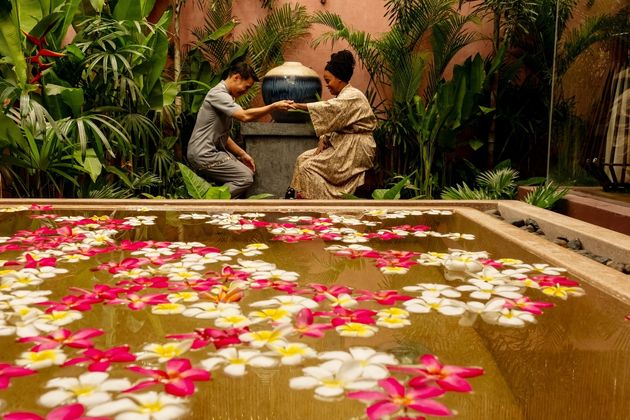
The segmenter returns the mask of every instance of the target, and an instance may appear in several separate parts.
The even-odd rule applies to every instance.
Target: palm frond
[[[511,168],[501,168],[503,169],[491,170],[483,172],[477,176],[476,181],[479,187],[488,191],[491,196],[496,199],[505,198],[513,198],[516,190],[516,180],[518,177],[518,172]]]
[[[537,187],[526,195],[524,200],[529,204],[546,209],[550,209],[569,192],[569,188],[562,187],[556,184],[552,181]]]
[[[456,187],[445,187],[441,194],[441,198],[447,200],[489,200],[494,198],[488,193],[484,190],[480,189],[471,189],[465,182],[461,185],[458,184]]]

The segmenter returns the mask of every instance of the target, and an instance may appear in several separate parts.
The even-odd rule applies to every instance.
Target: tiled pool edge
[[[186,211],[281,211],[332,211],[337,212],[387,208],[399,210],[425,208],[450,209],[511,242],[516,242],[527,251],[552,263],[567,267],[570,273],[620,300],[630,304],[630,277],[608,267],[552,243],[542,238],[524,231],[484,213],[487,210],[498,210],[507,221],[515,217],[530,217],[536,220],[546,232],[552,226],[568,229],[581,239],[587,237],[599,246],[614,246],[615,252],[630,255],[630,237],[590,224],[516,201],[430,200],[417,201],[403,200],[342,200],[338,201],[300,200],[118,200],[92,199],[0,199],[0,207],[7,207],[36,204],[43,205],[51,205],[56,209],[104,211],[120,210],[133,211],[144,209],[159,211],[171,210]]]

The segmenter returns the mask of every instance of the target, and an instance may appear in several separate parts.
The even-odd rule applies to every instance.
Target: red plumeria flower
[[[563,276],[553,275],[540,275],[534,276],[531,279],[537,282],[544,287],[562,286],[571,287],[579,286],[579,282],[575,281]]]
[[[317,302],[319,302],[329,299],[326,295],[327,293],[335,297],[337,297],[342,294],[352,295],[353,289],[349,287],[341,285],[333,285],[329,287],[322,284],[312,283],[307,286],[312,288],[314,292],[312,299]]]
[[[333,317],[331,324],[335,327],[351,322],[371,325],[376,323],[374,316],[376,315],[376,311],[364,309],[351,310],[337,305],[332,312],[317,312],[313,315],[320,316],[328,316]]]
[[[90,328],[80,330],[75,333],[67,329],[62,328],[46,336],[37,336],[20,338],[17,342],[32,342],[39,343],[30,351],[38,352],[43,350],[47,350],[57,348],[61,346],[65,346],[75,348],[87,348],[94,347],[94,345],[90,339],[104,334],[103,330]]]
[[[69,295],[62,297],[60,302],[54,301],[47,301],[38,304],[44,306],[48,306],[47,313],[54,311],[61,311],[74,310],[83,312],[88,311],[92,309],[92,305],[99,302],[98,300],[83,296],[73,295]]]
[[[28,412],[14,412],[5,414],[3,418],[6,420],[106,420],[106,418],[98,417],[84,417],[85,408],[80,404],[72,404],[59,407],[51,411],[44,417],[34,413]]]
[[[112,287],[106,284],[96,284],[93,291],[89,291],[84,289],[72,287],[71,286],[70,290],[79,292],[84,299],[91,301],[94,303],[99,303],[104,301],[108,301],[117,298],[118,294],[125,292],[125,289],[117,287]]]
[[[134,293],[127,293],[126,298],[118,298],[110,300],[107,304],[126,304],[130,309],[135,310],[139,310],[144,309],[148,305],[156,305],[164,303],[169,303],[167,296],[167,294],[152,294],[141,296]]]
[[[122,392],[132,392],[143,389],[156,384],[163,384],[166,392],[173,395],[181,397],[192,395],[195,391],[195,381],[206,381],[210,380],[210,374],[208,371],[191,367],[190,360],[184,358],[180,359],[172,359],[166,362],[166,371],[155,369],[148,369],[137,366],[132,366],[127,369],[154,379],[141,382]]]
[[[380,290],[376,292],[365,290],[357,291],[357,293],[361,295],[357,297],[357,301],[367,301],[371,300],[376,302],[382,305],[386,305],[390,306],[395,305],[397,301],[406,301],[412,299],[412,296],[403,295],[399,294],[397,290]]]
[[[53,257],[48,257],[37,260],[32,257],[32,255],[27,253],[24,257],[25,257],[26,261],[24,265],[25,268],[35,268],[49,266],[56,267],[57,259]]]
[[[55,219],[60,216],[56,215],[58,214],[43,214],[39,215],[29,215],[28,217],[32,219]]]
[[[37,371],[30,369],[5,363],[0,363],[0,390],[5,389],[9,387],[11,378],[31,375],[37,373]]]
[[[482,375],[484,372],[483,368],[473,367],[464,367],[449,365],[444,365],[440,363],[436,356],[429,354],[421,356],[419,365],[405,366],[389,366],[389,371],[400,371],[417,375],[409,381],[409,385],[413,387],[420,388],[426,387],[429,383],[434,382],[441,388],[446,391],[467,392],[472,392],[472,387],[464,378],[476,377]]]
[[[349,398],[376,402],[368,407],[366,412],[369,420],[374,420],[388,418],[392,415],[402,410],[405,415],[410,410],[426,414],[438,416],[449,416],[453,414],[446,406],[432,399],[434,397],[442,395],[445,391],[439,388],[435,387],[412,388],[406,389],[404,385],[394,378],[390,377],[379,381],[378,384],[382,387],[385,392],[373,391],[361,391],[351,392],[347,394]]]
[[[150,278],[142,277],[131,280],[124,280],[115,284],[118,286],[124,286],[127,290],[131,290],[136,291],[143,290],[148,288],[161,289],[165,289],[169,288],[170,284],[168,277],[157,276],[159,277],[152,277]]]
[[[542,308],[552,307],[555,306],[553,303],[547,302],[540,302],[532,301],[527,297],[523,297],[515,300],[505,299],[504,307],[508,309],[516,309],[529,312],[536,315],[539,315],[543,313]]]
[[[307,336],[311,337],[320,338],[324,336],[324,331],[333,328],[333,326],[329,324],[322,324],[314,323],[314,318],[313,313],[309,308],[305,308],[300,310],[296,316],[294,328],[301,336]]]
[[[92,372],[104,372],[110,369],[112,363],[128,363],[136,360],[136,356],[129,352],[129,345],[113,347],[104,351],[94,348],[89,348],[84,351],[80,357],[74,358],[64,363],[63,366],[70,366],[86,362],[90,362],[88,370]]]
[[[222,348],[242,343],[239,336],[244,333],[249,332],[249,328],[230,328],[225,330],[212,328],[199,328],[192,333],[167,335],[166,338],[183,339],[194,339],[191,349],[197,349],[205,347],[211,342],[215,346],[216,350]]]
[[[490,266],[499,269],[501,269],[505,267],[503,263],[502,262],[491,259],[480,258],[478,261],[485,266]]]
[[[251,274],[243,271],[237,270],[225,264],[222,268],[220,273],[213,271],[206,273],[209,280],[213,280],[218,281],[225,283],[229,283],[233,281],[239,281],[248,279]]]
[[[53,206],[51,205],[44,205],[32,204],[30,208],[30,210],[34,210],[32,211],[39,210],[48,211],[53,210]],[[41,44],[37,46],[41,47]],[[30,37],[29,40],[31,39]]]

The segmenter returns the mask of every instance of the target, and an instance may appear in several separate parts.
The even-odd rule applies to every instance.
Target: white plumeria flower
[[[286,337],[295,330],[289,325],[282,325],[272,330],[263,330],[247,332],[239,335],[239,339],[244,342],[246,342],[251,346],[255,348],[260,348],[265,346],[272,347],[286,344]]]
[[[390,307],[388,308],[382,309],[377,312],[377,317],[382,318],[389,318],[387,317],[396,318],[405,318],[409,317],[409,313],[407,310],[400,308],[394,307]]]
[[[181,292],[171,293],[166,296],[168,300],[173,303],[182,302],[196,302],[199,300],[199,296],[197,292],[189,291],[179,291]]]
[[[291,272],[283,270],[277,269],[276,270],[257,272],[252,275],[252,280],[262,280],[279,281],[283,281],[294,282],[298,280],[299,274],[295,272]]]
[[[378,331],[378,327],[371,325],[353,322],[349,322],[338,326],[334,329],[342,336],[351,337],[359,337],[363,338],[370,337],[374,336],[377,331]]]
[[[304,376],[293,378],[290,381],[289,386],[293,389],[315,389],[316,396],[327,398],[342,396],[346,390],[363,390],[370,389],[376,386],[376,381],[361,377],[362,369],[359,363],[355,361],[343,362],[339,360],[330,360],[318,366],[307,367],[303,369]]]
[[[269,346],[277,355],[281,356],[280,362],[284,365],[291,366],[301,364],[305,358],[313,358],[317,356],[317,352],[306,344],[297,342],[291,342],[287,343],[282,343],[275,345]]]
[[[510,258],[502,258],[495,261],[499,262],[506,266],[514,266],[519,265],[524,263],[522,260]]]
[[[268,356],[255,349],[238,349],[234,347],[227,347],[219,350],[209,358],[201,361],[202,366],[209,371],[221,365],[225,365],[223,372],[230,376],[244,376],[246,373],[246,366],[260,367],[267,368],[277,365],[277,359]]]
[[[369,241],[369,238],[366,237],[362,234],[357,232],[356,234],[347,235],[343,235],[342,242],[355,244],[356,243],[364,243]]]
[[[44,322],[48,323],[52,325],[61,326],[67,325],[75,321],[83,318],[82,312],[73,310],[61,311],[56,311],[54,310],[49,313],[47,313],[40,315],[40,320]]]
[[[28,306],[34,304],[45,302],[50,300],[46,297],[53,293],[49,290],[15,290],[8,294],[0,294],[0,302],[7,301],[9,305],[13,307],[24,306]]]
[[[445,298],[439,298],[428,297],[422,298],[413,299],[403,302],[403,304],[409,312],[416,313],[428,313],[434,310],[444,315],[453,316],[457,316],[462,314],[466,311],[464,303],[456,300]]]
[[[397,274],[401,275],[406,274],[409,270],[410,269],[406,267],[396,266],[382,266],[378,268],[380,269],[380,271],[384,274]]]
[[[485,314],[487,318],[499,317],[497,316],[505,306],[506,300],[499,298],[495,298],[486,302],[470,301],[466,303],[466,310],[459,322],[459,325],[464,326],[472,326],[480,314]]]
[[[104,372],[89,372],[81,375],[77,378],[71,377],[55,378],[47,382],[46,388],[58,388],[44,394],[39,398],[38,403],[46,407],[54,407],[76,402],[81,404],[88,408],[113,400],[109,392],[120,392],[132,386],[128,379],[109,379],[109,374]]]
[[[420,264],[426,266],[442,266],[444,262],[451,254],[445,253],[430,252],[428,253],[421,253],[421,254],[417,261]]]
[[[252,243],[247,245],[246,245],[245,249],[264,250],[270,249],[269,248],[269,246],[267,244],[263,243]]]
[[[182,304],[169,302],[167,303],[161,303],[151,306],[151,312],[155,314],[162,315],[167,315],[178,314],[182,313],[186,310],[186,306]]]
[[[339,306],[345,308],[349,308],[357,306],[358,302],[348,294],[342,293],[337,296],[335,296],[325,291],[324,295],[329,302],[330,302],[331,306]]]
[[[187,220],[202,220],[213,217],[211,215],[205,214],[194,213],[190,214],[181,214],[178,219]]]
[[[165,256],[170,256],[174,254],[173,250],[164,247],[162,248],[150,248],[142,248],[138,250],[131,253],[133,255],[141,255],[145,257],[150,259],[159,258]]]
[[[137,216],[133,217],[125,217],[126,222],[124,224],[132,226],[150,225],[154,225],[155,224],[155,220],[158,216]]]
[[[399,211],[389,212],[386,210],[367,210],[363,213],[367,215],[384,219],[388,219],[405,218],[408,214],[407,212],[403,211]]]
[[[485,266],[481,271],[474,273],[470,274],[473,278],[490,283],[494,285],[504,285],[510,281],[510,277],[495,268],[491,266]]]
[[[519,264],[514,266],[515,268],[520,269],[525,269],[529,270],[528,273],[547,275],[560,275],[568,270],[558,267],[552,267],[547,264]]]
[[[554,286],[546,286],[541,289],[543,293],[549,296],[556,297],[566,300],[570,296],[579,297],[584,296],[585,292],[582,288],[578,287],[572,287],[566,286],[556,285]]]
[[[151,392],[138,394],[138,393],[127,394],[126,398],[122,398],[96,406],[88,410],[86,415],[92,417],[109,417],[113,416],[117,420],[166,420],[182,418],[187,411],[186,406],[186,399],[175,397],[166,393],[159,393]]]
[[[527,274],[531,270],[527,269],[521,268],[519,269],[506,269],[501,271],[501,273],[505,276],[510,278],[513,279],[521,280],[522,279],[527,278]]]
[[[168,245],[168,248],[181,249],[188,250],[194,248],[202,248],[206,246],[203,243],[199,242],[173,242]]]
[[[257,323],[267,321],[271,322],[275,324],[284,324],[292,322],[292,313],[285,309],[281,308],[268,308],[266,309],[262,309],[259,311],[254,311],[249,313],[248,316],[252,321],[253,323]]]
[[[475,273],[483,269],[483,264],[476,259],[471,257],[467,255],[463,255],[459,256],[453,256],[445,260],[443,264],[445,269],[451,271],[458,272],[462,272]]]
[[[45,266],[38,269],[30,268],[26,268],[20,271],[24,273],[31,273],[36,276],[40,278],[45,279],[53,278],[60,274],[68,273],[67,269],[60,268],[49,266]]]
[[[43,283],[44,279],[29,271],[20,270],[2,276],[0,281],[3,286],[0,290],[13,290],[15,289],[36,286]]]
[[[62,256],[58,259],[61,261],[72,263],[76,263],[90,259],[90,257],[86,255],[77,253],[73,253],[71,254],[67,254],[63,256]]]
[[[183,281],[196,280],[202,279],[203,275],[199,273],[194,271],[190,271],[185,268],[176,268],[169,270],[168,276],[169,280],[177,282]],[[164,270],[164,267],[161,268]]]
[[[38,309],[25,306],[16,306],[14,309],[14,314],[20,318],[16,320],[13,323],[15,327],[15,334],[20,337],[25,337],[38,336],[41,332],[46,333],[52,332],[58,329],[58,326],[52,324],[41,318],[44,314],[44,312]]]
[[[167,344],[152,343],[148,344],[143,347],[143,351],[136,354],[138,360],[143,360],[157,358],[158,362],[162,363],[174,358],[178,357],[187,352],[191,347],[193,343],[193,340],[181,340],[181,341],[166,343]]]
[[[2,318],[0,318],[0,336],[8,336],[15,335],[16,331],[16,327],[15,326],[7,325],[6,320]]]
[[[232,268],[249,273],[269,272],[275,270],[276,270],[276,265],[260,260],[248,260],[238,259],[239,266],[233,266]]]
[[[297,313],[301,310],[307,308],[312,310],[319,306],[317,302],[311,299],[300,296],[292,295],[280,295],[268,300],[258,301],[249,305],[252,307],[275,307],[284,309],[292,313]]]
[[[202,267],[207,264],[215,263],[221,261],[229,261],[233,259],[228,256],[224,256],[222,253],[211,252],[204,255],[194,254],[187,254],[182,257],[182,263],[184,267],[190,268],[201,265]]]
[[[235,311],[226,311],[214,320],[217,327],[226,329],[229,328],[242,328],[248,326],[252,324],[252,320],[245,316],[239,312]]]
[[[487,300],[494,296],[497,296],[512,299],[518,299],[522,297],[522,294],[518,292],[519,288],[517,286],[497,285],[499,286],[477,279],[471,279],[467,281],[471,284],[458,286],[456,290],[470,292],[470,296],[475,299]]]
[[[309,222],[313,220],[313,217],[309,216],[287,216],[289,217],[284,217],[277,219],[279,220],[288,221],[286,222],[292,223],[305,222]]]
[[[223,303],[201,302],[192,305],[182,313],[184,316],[202,319],[214,319],[225,316],[234,315],[241,315],[240,306],[235,303]]]
[[[446,235],[449,239],[453,240],[457,240],[461,239],[466,240],[475,240],[475,235],[471,234],[462,233],[458,233],[454,232],[455,233],[449,233]]]
[[[540,284],[536,281],[528,277],[524,277],[526,278],[518,279],[514,279],[510,281],[509,280],[509,284],[520,288],[527,287],[525,288],[539,289],[541,288]]]
[[[452,298],[457,298],[461,296],[461,293],[456,290],[452,287],[448,285],[432,283],[420,283],[413,286],[407,286],[403,287],[403,290],[411,292],[420,292],[422,297],[430,297],[437,298],[441,297]]]
[[[395,357],[389,354],[380,352],[368,347],[350,347],[347,352],[343,351],[332,351],[320,353],[318,358],[322,360],[338,360],[345,363],[354,361],[358,363],[361,370],[360,375],[365,378],[376,380],[384,379],[390,375],[386,365],[397,365],[398,361]]]
[[[242,214],[244,215],[241,216],[248,219],[259,219],[265,217],[266,215],[265,213],[257,212],[250,212]]]
[[[130,270],[122,270],[113,275],[113,278],[124,278],[135,279],[145,277],[149,277],[153,274],[153,270],[148,267],[146,268],[134,268]]]
[[[502,308],[499,312],[485,312],[481,314],[481,318],[486,322],[492,324],[497,324],[506,327],[522,327],[529,323],[535,323],[536,321],[535,317],[532,313],[515,309]]]
[[[88,236],[81,242],[91,246],[100,246],[107,245],[116,241],[108,235],[103,233],[93,232],[94,233],[87,231],[84,233]]]
[[[61,365],[66,361],[67,357],[61,349],[57,348],[57,349],[42,350],[38,352],[28,351],[21,354],[19,359],[16,360],[16,364],[31,369],[37,370],[55,365]]]
[[[379,317],[376,322],[376,326],[394,329],[402,328],[406,326],[411,325],[411,323],[408,319],[399,317]]]

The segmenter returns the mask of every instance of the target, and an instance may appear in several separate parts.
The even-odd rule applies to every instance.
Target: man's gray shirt
[[[194,166],[202,168],[218,164],[225,160],[226,155],[218,152],[226,152],[226,144],[232,123],[232,115],[243,108],[236,103],[227,88],[226,81],[222,81],[207,93],[197,118],[188,146],[187,157],[189,162]]]

